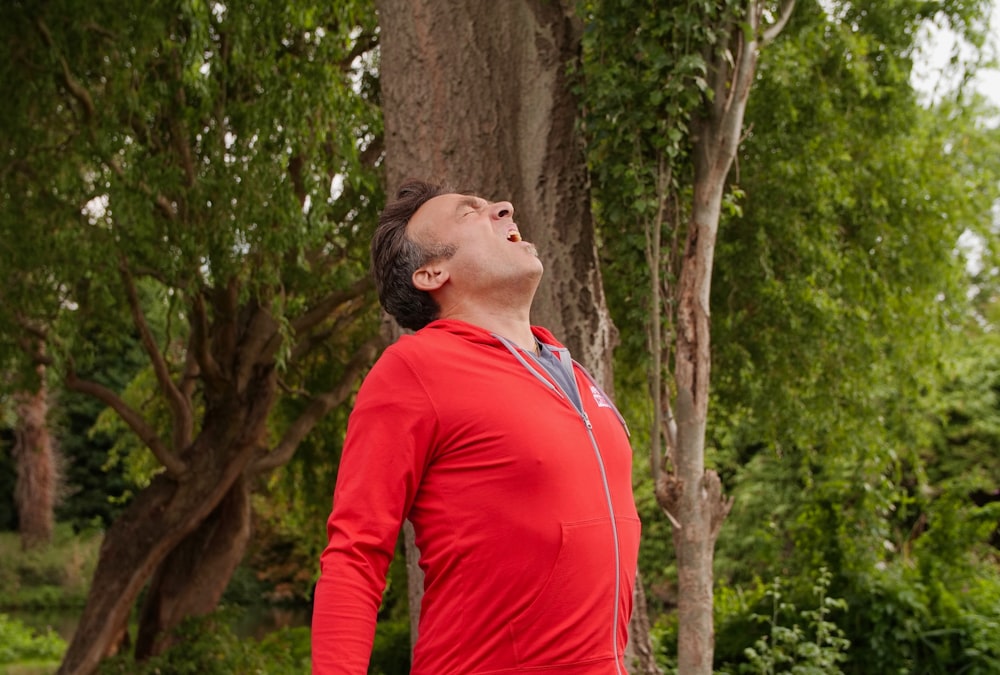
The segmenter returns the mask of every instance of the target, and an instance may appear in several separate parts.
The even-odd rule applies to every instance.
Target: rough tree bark
[[[34,391],[19,391],[14,397],[17,417],[12,453],[16,466],[15,502],[18,515],[18,526],[22,547],[25,551],[51,542],[54,524],[54,511],[58,491],[59,475],[56,449],[48,427],[48,391],[45,381],[46,369],[40,364],[37,368],[38,386]]]
[[[715,471],[705,469],[704,457],[710,374],[710,322],[709,299],[714,250],[726,180],[737,151],[746,104],[754,78],[759,49],[783,30],[794,5],[794,0],[784,0],[774,24],[764,26],[765,2],[748,1],[742,18],[729,20],[726,43],[706,54],[713,97],[692,121],[694,169],[694,193],[685,251],[681,262],[676,315],[675,396],[669,416],[674,430],[668,440],[668,460],[673,470],[662,472],[657,483],[657,499],[674,521],[673,537],[678,566],[678,671],[687,675],[711,675],[714,654],[713,589],[714,546],[722,524],[731,507],[731,498],[723,498],[721,481]]]
[[[207,615],[216,607],[233,573],[243,557],[251,535],[251,506],[249,481],[241,476],[235,482],[218,505],[200,525],[170,552],[159,565],[148,586],[136,638],[135,659],[141,660],[161,652],[175,643],[170,630],[186,617]]]
[[[386,167],[389,191],[408,178],[423,178],[493,199],[509,199],[515,206],[515,219],[526,239],[535,242],[546,269],[534,306],[532,321],[549,327],[607,390],[612,388],[612,353],[617,336],[606,303],[596,248],[585,159],[576,124],[578,109],[566,69],[579,61],[582,23],[573,13],[573,1],[515,0],[501,4],[460,2],[456,0],[377,0],[381,30],[381,82],[386,142]],[[416,630],[420,592],[411,590],[411,624]],[[632,638],[643,643],[637,654],[650,654],[648,632]]]

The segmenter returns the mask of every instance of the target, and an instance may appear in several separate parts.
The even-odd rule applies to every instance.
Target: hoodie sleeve
[[[428,459],[436,419],[422,385],[407,364],[390,349],[377,362],[361,387],[349,423],[334,493],[332,511],[327,524],[328,544],[320,558],[320,575],[315,591],[312,625],[312,671],[314,675],[363,675],[368,669],[378,609],[401,524],[408,513]]]

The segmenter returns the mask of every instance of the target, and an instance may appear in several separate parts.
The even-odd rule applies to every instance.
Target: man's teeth
[[[513,231],[508,234],[508,240],[512,242],[518,242],[522,241],[521,235],[517,231]]]

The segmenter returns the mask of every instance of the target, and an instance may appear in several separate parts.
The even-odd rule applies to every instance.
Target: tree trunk
[[[216,607],[233,573],[244,555],[251,533],[251,507],[249,481],[242,477],[237,479],[223,499],[207,518],[178,544],[160,564],[149,585],[139,624],[134,657],[139,660],[159,654],[174,644],[175,640],[171,633],[186,617],[205,616]]]
[[[403,530],[406,568],[407,572],[408,614],[410,622],[410,640],[411,656],[419,635],[419,626],[420,610],[423,593],[424,574],[419,565],[420,553],[415,542],[415,534],[411,521],[405,520]]]
[[[23,391],[15,394],[17,422],[14,431],[14,442],[12,453],[16,465],[17,479],[14,493],[18,516],[18,528],[23,549],[27,550],[51,542],[54,524],[54,513],[59,479],[57,457],[53,440],[49,432],[47,419],[48,405],[44,366],[38,366],[37,371],[39,382],[36,392]]]
[[[656,661],[650,636],[650,623],[644,585],[641,574],[637,572],[633,594],[633,613],[631,617],[629,629],[630,639],[626,649],[625,661],[631,675],[663,675]]]
[[[672,450],[673,472],[660,475],[656,489],[658,502],[675,520],[673,538],[678,567],[678,671],[687,675],[712,675],[714,650],[713,591],[714,546],[721,526],[732,506],[732,500],[722,496],[722,486],[717,472],[705,470],[705,446],[710,380],[710,290],[715,247],[726,181],[738,148],[746,105],[754,77],[759,49],[782,30],[794,6],[794,0],[783,0],[776,22],[763,28],[764,6],[755,0],[749,0],[740,17],[728,17],[721,33],[728,37],[724,45],[713,45],[710,59],[710,84],[715,93],[691,122],[694,169],[693,200],[685,250],[681,265],[676,320],[675,406],[676,436]]]
[[[106,533],[89,595],[78,626],[59,670],[60,674],[88,675],[96,670],[101,659],[115,652],[126,628],[130,611],[141,589],[174,549],[198,528],[240,480],[266,433],[265,422],[275,396],[276,380],[273,370],[265,368],[246,386],[246,394],[226,396],[227,408],[206,410],[206,426],[186,454],[191,467],[179,481],[163,473],[157,475]]]

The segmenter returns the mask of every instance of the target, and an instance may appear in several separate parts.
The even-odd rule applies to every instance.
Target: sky
[[[949,66],[956,44],[956,38],[953,33],[935,26],[927,26],[921,36],[923,48],[915,58],[913,78],[914,86],[932,101],[940,97],[941,93],[954,90],[956,82],[955,72]],[[983,69],[972,83],[980,93],[990,99],[994,106],[1000,108],[1000,68],[995,67],[990,69]],[[994,0],[992,10],[990,38],[986,50],[995,62],[1000,60],[1000,0]],[[967,61],[972,58],[972,50],[967,44],[959,48],[960,58]]]

